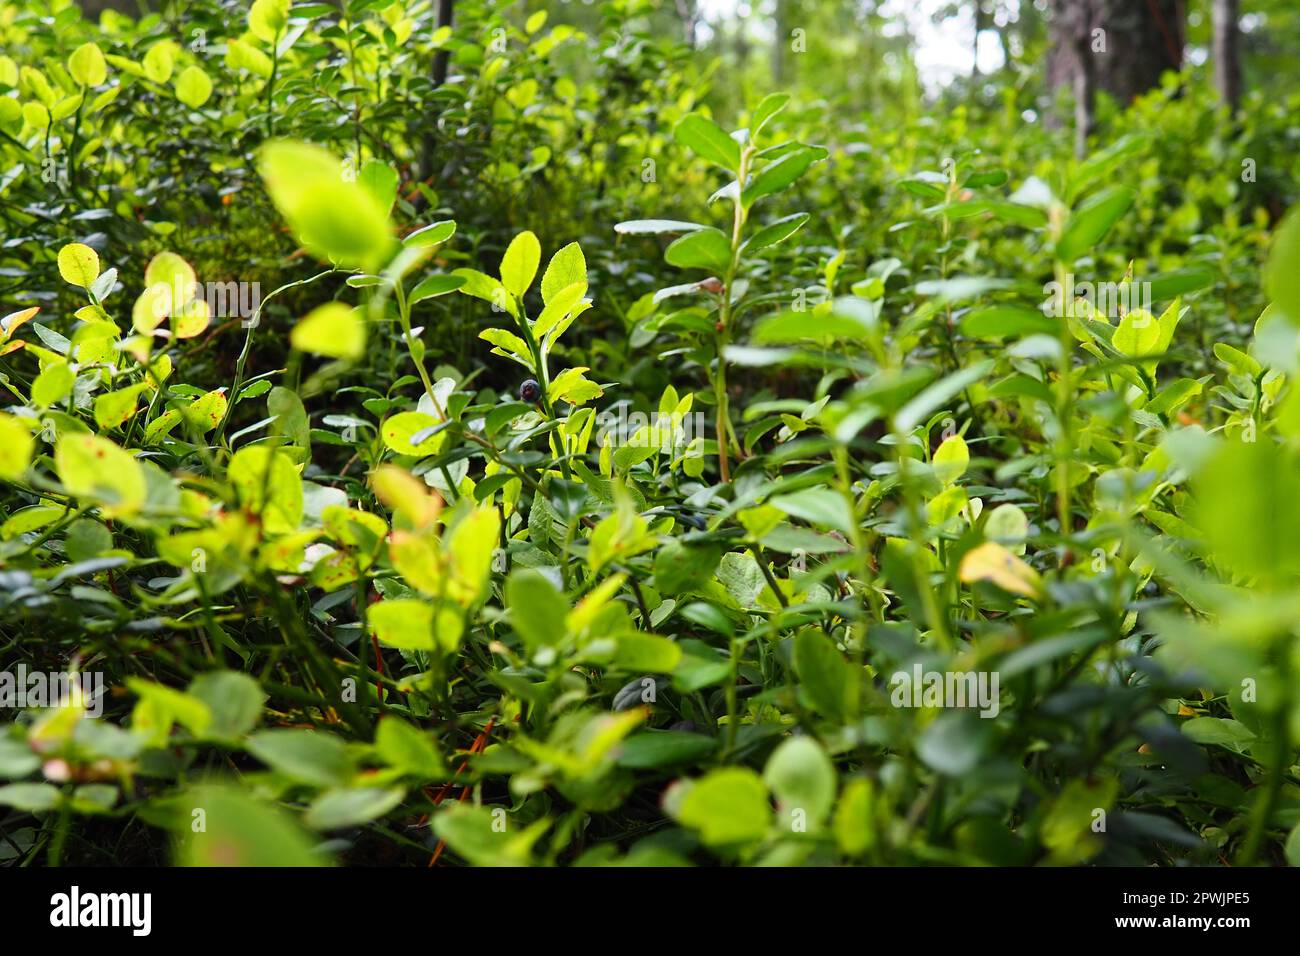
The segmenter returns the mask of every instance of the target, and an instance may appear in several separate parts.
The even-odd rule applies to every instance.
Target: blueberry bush
[[[199,0],[89,18],[70,0],[21,1],[0,11],[0,863],[11,865],[1005,865],[1300,864],[1300,391],[1300,219],[1295,216],[1299,95],[1253,90],[1239,113],[1220,107],[1194,65],[1127,105],[1104,100],[1085,155],[1045,116],[1037,80],[1002,78],[996,96],[930,99],[883,72],[869,91],[815,75],[782,86],[685,43],[653,0],[534,4],[428,0]]]

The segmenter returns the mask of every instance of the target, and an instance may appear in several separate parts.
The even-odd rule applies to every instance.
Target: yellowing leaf
[[[58,266],[60,274],[65,281],[89,290],[101,271],[97,254],[92,248],[80,243],[71,243],[62,247],[58,254]]]
[[[344,359],[356,359],[364,355],[366,338],[366,325],[356,309],[344,303],[335,301],[317,307],[295,325],[290,336],[291,345],[297,350],[323,356]]]
[[[54,455],[56,470],[62,483],[69,493],[80,499],[91,499],[99,504],[101,512],[107,517],[132,514],[140,509],[145,499],[146,487],[143,473],[135,458],[110,440],[88,433],[64,434],[57,442]]]
[[[429,433],[429,430],[439,424],[439,419],[425,413],[413,411],[399,413],[385,420],[381,428],[381,435],[385,446],[400,455],[425,456],[439,452],[445,437],[445,432]],[[418,437],[419,443],[413,442]]]
[[[117,428],[135,413],[139,395],[149,386],[145,383],[139,383],[128,387],[96,396],[94,407],[95,422],[103,429]]]
[[[436,522],[442,510],[442,499],[422,482],[403,469],[394,465],[382,465],[374,471],[371,477],[371,484],[378,499],[411,527],[420,528],[431,528]]]
[[[427,532],[412,532],[398,529],[393,531],[389,544],[389,557],[394,568],[410,586],[427,595],[438,596],[445,588],[445,577],[442,559],[437,539]]]
[[[0,411],[0,479],[9,480],[16,480],[23,476],[30,463],[36,443],[29,428],[19,419]]]
[[[969,551],[964,555],[959,568],[959,579],[968,584],[980,581],[988,581],[1009,592],[1036,599],[1041,593],[1041,578],[1035,570],[996,542],[987,542]]]
[[[174,312],[171,320],[173,333],[177,339],[186,339],[195,337],[203,332],[208,326],[210,322],[210,309],[205,299],[197,298],[190,301]]]
[[[227,476],[234,485],[242,505],[252,513],[260,516],[265,530],[274,534],[296,530],[301,522],[304,506],[301,478],[292,461],[282,452],[263,445],[242,447],[232,458],[227,469]]]

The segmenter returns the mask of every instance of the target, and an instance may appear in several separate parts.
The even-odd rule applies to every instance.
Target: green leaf
[[[41,813],[52,809],[58,805],[60,798],[59,789],[47,783],[14,783],[0,787],[0,806],[7,806],[27,813]]]
[[[1263,583],[1279,583],[1300,572],[1300,507],[1300,469],[1293,457],[1268,440],[1252,443],[1224,442],[1192,482],[1196,500],[1191,522],[1203,536],[1207,554],[1218,565],[1248,578],[1255,577]]]
[[[529,863],[532,845],[549,829],[550,821],[544,817],[521,830],[509,825],[503,830],[497,821],[507,822],[496,814],[506,812],[499,806],[491,811],[484,807],[458,803],[439,812],[434,818],[433,827],[438,838],[445,841],[449,848],[476,866],[520,866]]]
[[[506,582],[506,605],[511,611],[511,622],[531,654],[541,648],[562,644],[567,634],[565,619],[570,609],[567,601],[544,574],[534,569],[519,569],[512,572]]]
[[[1273,304],[1294,325],[1300,325],[1300,207],[1289,213],[1275,232],[1264,274],[1266,293]]]
[[[358,826],[383,816],[399,805],[405,796],[405,789],[401,787],[361,787],[331,790],[323,794],[312,803],[304,817],[304,822],[315,830],[330,830]]]
[[[1181,724],[1181,732],[1198,744],[1209,745],[1216,745],[1238,752],[1249,749],[1256,739],[1256,734],[1236,720],[1211,717],[1194,717]]]
[[[207,705],[211,716],[203,735],[207,739],[236,741],[252,730],[259,720],[267,697],[256,680],[246,674],[227,670],[218,670],[199,675],[188,687],[187,693]]]
[[[291,816],[256,800],[245,791],[226,786],[202,786],[186,791],[176,800],[177,828],[180,837],[176,862],[183,866],[222,867],[316,867],[329,864],[327,858],[313,849],[316,839],[302,830]]]
[[[716,750],[719,741],[706,735],[682,731],[649,730],[629,737],[619,746],[618,765],[629,769],[655,769],[696,762]]]
[[[454,271],[451,275],[464,280],[458,290],[462,293],[488,302],[498,309],[518,318],[518,309],[514,298],[500,281],[490,276],[472,269],[462,268]]]
[[[769,504],[792,516],[800,518],[812,524],[819,524],[851,535],[854,521],[845,498],[839,493],[823,486],[804,489],[771,498]]]
[[[149,386],[146,381],[114,391],[104,393],[96,397],[94,405],[94,415],[96,423],[102,429],[112,429],[120,426],[136,412],[139,397]]]
[[[811,218],[809,213],[799,212],[779,219],[755,233],[742,246],[743,251],[752,254],[779,243],[798,232]]]
[[[1145,310],[1139,309],[1128,312],[1121,320],[1112,337],[1111,344],[1121,354],[1131,357],[1147,357],[1155,352],[1160,336],[1160,327],[1155,317]]]
[[[372,157],[364,163],[358,173],[357,181],[371,196],[379,207],[388,215],[396,199],[399,181],[398,172],[387,163]]]
[[[770,121],[786,107],[790,100],[790,95],[782,92],[776,92],[766,95],[754,110],[750,122],[750,138],[756,140]]]
[[[33,404],[42,407],[49,407],[60,403],[70,395],[75,384],[76,374],[68,362],[59,362],[49,365],[43,369],[34,381],[31,390],[31,400]]]
[[[917,754],[925,764],[940,773],[953,777],[962,777],[972,772],[980,763],[988,747],[991,736],[991,722],[965,711],[951,710],[942,713],[922,731],[916,745]]]
[[[193,109],[197,109],[206,103],[212,93],[213,88],[211,80],[205,72],[197,66],[191,65],[181,72],[175,81],[174,87],[177,99]]]
[[[829,718],[842,720],[852,714],[857,706],[857,681],[853,668],[825,634],[815,628],[805,628],[795,637],[793,658],[795,670],[801,682],[801,687],[817,710]]]
[[[764,781],[775,796],[779,805],[779,823],[783,828],[792,825],[796,832],[805,832],[800,822],[809,830],[814,830],[826,821],[834,803],[838,784],[837,775],[833,764],[820,744],[809,736],[787,738],[768,759],[764,772]]]
[[[465,276],[458,275],[431,275],[418,283],[408,296],[408,305],[413,306],[419,302],[430,298],[447,294],[460,288],[466,284]]]
[[[933,455],[932,466],[936,475],[944,485],[952,484],[965,473],[970,460],[969,449],[963,437],[959,435],[953,435],[943,441]]]
[[[786,189],[805,173],[812,165],[826,158],[828,152],[825,148],[799,144],[798,148],[765,166],[742,191],[742,202],[745,207],[751,206],[758,200]]]
[[[648,219],[646,220],[633,220],[621,222],[615,225],[615,231],[620,234],[639,235],[645,235],[684,232],[691,232],[707,228],[703,225],[679,220]]]
[[[246,747],[249,753],[281,774],[296,782],[321,787],[337,786],[347,783],[354,773],[354,766],[345,744],[340,738],[326,732],[309,729],[270,729],[248,736]]]
[[[705,269],[716,274],[723,274],[729,269],[732,253],[730,239],[717,228],[708,227],[680,237],[672,242],[666,249],[664,257],[669,264],[682,268],[696,268]]]
[[[565,320],[575,312],[581,312],[590,302],[583,299],[586,289],[586,280],[576,282],[553,294],[535,323],[533,331],[536,339],[543,339],[557,327],[561,332],[569,326]]]
[[[553,255],[543,275],[541,286],[542,301],[549,305],[557,294],[576,284],[581,288],[576,299],[581,299],[586,293],[588,283],[585,257],[577,241],[563,247]]]
[[[997,339],[1034,334],[1055,334],[1057,330],[1057,320],[1036,309],[1015,305],[994,305],[970,311],[961,321],[962,334],[972,338]]]
[[[165,84],[171,77],[174,69],[175,59],[175,46],[172,41],[164,40],[151,45],[141,62],[145,73],[149,79],[158,84]]]
[[[909,432],[931,414],[969,386],[983,379],[993,367],[993,360],[987,360],[950,374],[939,381],[927,387],[900,410],[895,417],[896,426],[903,433]]]
[[[531,285],[536,275],[540,262],[541,249],[537,238],[530,230],[517,234],[508,247],[501,262],[500,269],[501,282],[507,291],[517,297],[522,297]]]
[[[689,148],[700,157],[733,173],[738,170],[740,163],[740,145],[714,122],[698,113],[691,113],[681,119],[674,129],[674,137],[677,142]]]
[[[767,791],[761,778],[752,770],[742,767],[728,767],[712,771],[699,780],[691,783],[676,812],[679,822],[699,831],[703,841],[710,846],[724,846],[755,841],[765,836],[772,820]]]
[[[717,568],[722,555],[722,547],[713,544],[689,545],[675,538],[667,540],[655,554],[653,568],[653,579],[655,588],[665,594],[679,594],[683,592],[702,589]]]
[[[1100,191],[1081,204],[1071,215],[1056,246],[1056,259],[1068,264],[1090,252],[1097,243],[1101,241],[1117,221],[1129,210],[1136,198],[1136,192],[1129,187],[1113,186]]]
[[[376,733],[375,744],[376,752],[380,759],[405,775],[426,779],[436,778],[445,774],[446,768],[441,756],[427,733],[391,715],[386,715],[380,721]]]
[[[414,231],[403,238],[402,244],[407,247],[428,247],[446,242],[455,233],[457,225],[454,220],[443,220],[428,225]]]
[[[41,766],[41,758],[25,740],[21,741],[0,737],[0,778],[22,778]]]
[[[381,435],[386,447],[401,455],[423,456],[435,453],[441,448],[444,438],[442,432],[431,432],[439,423],[439,419],[425,413],[412,411],[399,413],[385,420],[381,428]],[[418,444],[412,440],[422,435]]]
[[[626,631],[615,636],[614,668],[635,673],[672,673],[682,658],[682,651],[678,644],[666,638],[637,631]]]

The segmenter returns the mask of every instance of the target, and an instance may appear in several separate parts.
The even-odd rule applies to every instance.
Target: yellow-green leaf
[[[946,485],[954,482],[964,474],[968,466],[970,456],[967,444],[960,435],[953,435],[944,440],[934,454],[932,463],[934,471],[939,480]]]
[[[346,359],[360,358],[365,353],[366,329],[364,320],[355,308],[344,303],[335,301],[317,307],[295,325],[290,336],[291,345],[297,350],[327,357]]]
[[[60,362],[46,366],[32,384],[31,397],[32,403],[42,407],[47,407],[63,401],[71,392],[75,382],[75,373],[67,362]]]
[[[196,109],[202,106],[210,97],[213,89],[211,80],[201,68],[191,65],[184,70],[177,78],[175,84],[175,93],[177,98],[186,105]]]
[[[60,437],[55,448],[55,467],[60,480],[69,493],[80,499],[91,499],[99,504],[105,517],[134,514],[144,504],[146,489],[144,475],[136,459],[129,453],[108,439],[88,433],[71,433]]]
[[[94,42],[88,42],[77,48],[68,59],[68,69],[73,79],[84,87],[97,86],[105,82],[107,75],[106,63],[102,51]]]
[[[501,281],[507,291],[517,297],[522,297],[532,283],[540,263],[540,244],[535,234],[530,231],[524,231],[517,235],[509,245],[501,262],[500,271]]]
[[[390,599],[372,605],[368,612],[368,621],[371,629],[381,643],[404,650],[435,650],[436,645],[433,633],[434,610],[431,605],[417,599]]]
[[[89,290],[100,272],[100,263],[96,252],[90,247],[80,243],[71,243],[62,247],[58,254],[58,267],[63,280]]]
[[[22,476],[30,464],[35,446],[35,442],[30,430],[20,419],[0,411],[0,479],[15,480]]]

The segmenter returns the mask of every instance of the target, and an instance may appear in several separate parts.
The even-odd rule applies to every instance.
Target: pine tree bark
[[[1239,104],[1243,87],[1240,51],[1239,0],[1214,0],[1212,13],[1213,29],[1213,57],[1216,87],[1222,100],[1235,112]]]
[[[1051,45],[1047,66],[1048,88],[1054,90],[1068,85],[1075,93],[1076,146],[1080,148],[1093,126],[1093,98],[1098,90],[1107,92],[1123,106],[1158,84],[1165,70],[1179,70],[1182,65],[1184,32],[1182,0],[1051,0]]]

